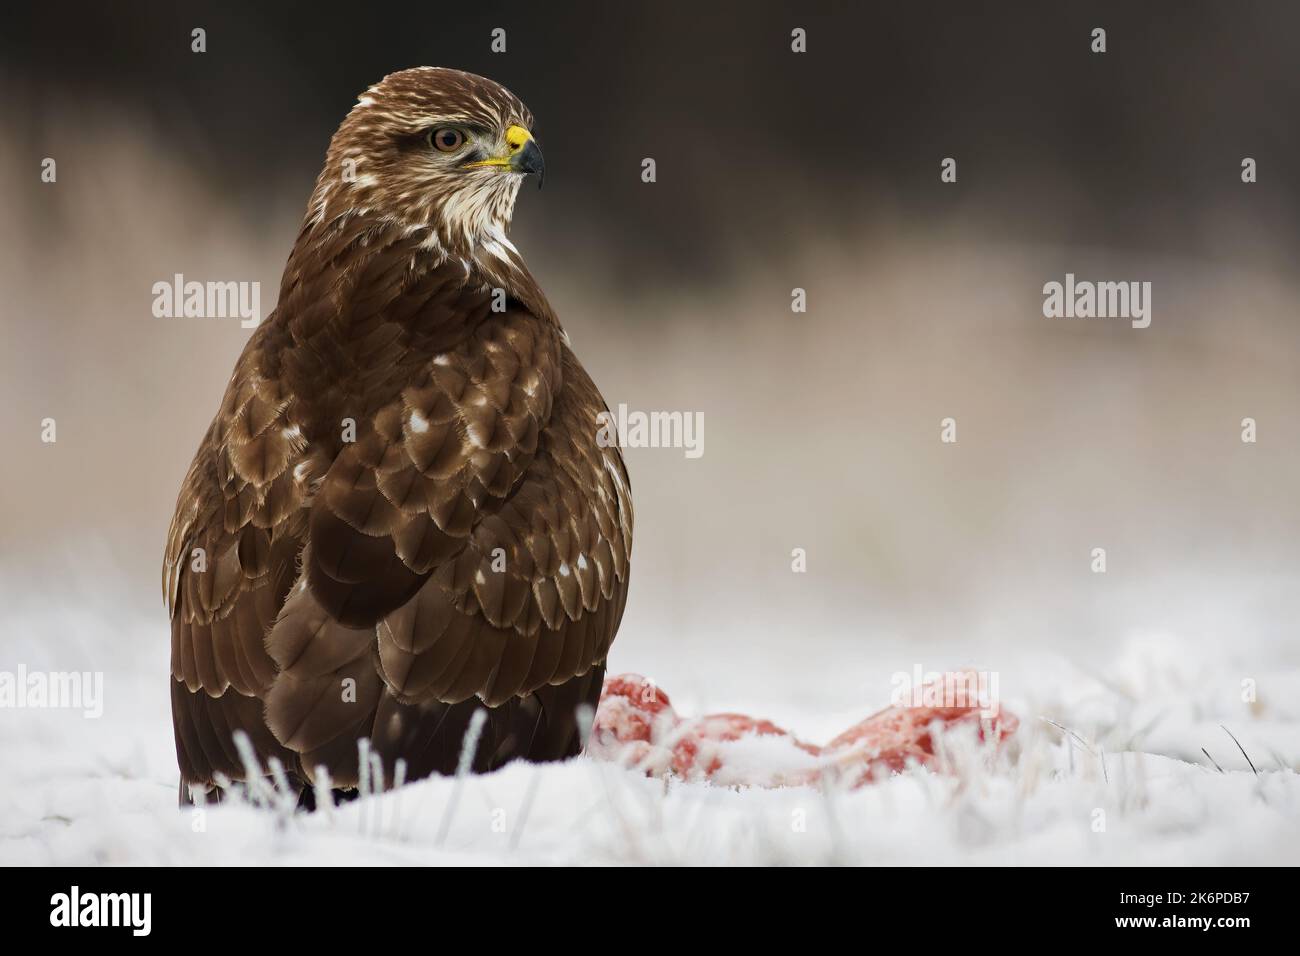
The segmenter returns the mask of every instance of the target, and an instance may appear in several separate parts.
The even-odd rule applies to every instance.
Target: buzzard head
[[[321,225],[339,217],[358,214],[395,222],[414,230],[426,227],[448,253],[471,256],[482,243],[503,243],[517,194],[525,175],[544,173],[543,157],[531,133],[532,115],[514,94],[488,78],[450,69],[425,67],[393,73],[366,91],[335,133],[308,212],[309,219]]]

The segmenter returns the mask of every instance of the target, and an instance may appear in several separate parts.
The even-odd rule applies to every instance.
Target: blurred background
[[[172,278],[260,281],[265,316],[330,136],[359,93],[389,72],[423,63],[474,70],[509,85],[533,110],[548,169],[545,191],[521,193],[513,235],[611,406],[704,413],[704,457],[668,448],[628,450],[637,519],[631,597],[610,667],[650,673],[683,707],[744,708],[814,722],[885,703],[892,671],[974,665],[1022,676],[1105,671],[1137,641],[1177,660],[1201,648],[1257,679],[1296,664],[1300,522],[1300,70],[1300,7],[1287,3],[906,4],[579,4],[179,3],[25,5],[0,36],[0,133],[3,433],[0,666],[133,670],[164,712],[169,639],[158,585],[162,546],[179,484],[248,333],[236,319],[155,319],[151,285]],[[1043,318],[1042,286],[1070,272],[1082,279],[1152,282],[1152,324]],[[940,183],[942,158],[958,160],[958,182]],[[1107,53],[1090,53],[1090,30],[1107,29]],[[40,421],[57,419],[57,444],[40,443]],[[1258,183],[1241,183],[1242,157],[1258,161]],[[792,28],[807,29],[807,54],[790,52]],[[42,158],[57,159],[57,184],[40,182]],[[1242,418],[1258,421],[1258,443],[1241,443]],[[957,444],[939,442],[944,417],[957,420]],[[192,28],[207,30],[207,53],[190,52]],[[791,573],[791,549],[806,549],[807,573]],[[494,27],[507,30],[507,53],[489,51]],[[658,182],[641,182],[642,158],[656,159]],[[807,290],[807,313],[790,312],[794,287]],[[1107,574],[1090,570],[1095,547],[1107,549]],[[169,724],[145,728],[170,747]]]

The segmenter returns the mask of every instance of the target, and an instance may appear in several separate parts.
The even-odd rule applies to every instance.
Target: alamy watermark
[[[134,936],[149,936],[151,931],[151,893],[145,892],[102,893],[82,892],[79,886],[73,885],[68,893],[56,893],[51,896],[50,925],[54,927],[130,927]]]
[[[1043,285],[1043,316],[1050,318],[1128,318],[1133,328],[1144,329],[1150,326],[1152,317],[1151,281],[1109,281],[1095,282],[1076,279],[1074,273],[1067,273],[1064,282],[1050,281]]]
[[[924,672],[921,664],[915,664],[912,673],[896,672],[891,677],[891,704],[898,708],[918,707],[979,708],[980,717],[993,720],[1000,714],[999,676],[997,671]]]
[[[177,273],[171,282],[161,281],[154,283],[151,290],[154,297],[152,308],[153,316],[161,318],[239,318],[241,327],[247,329],[256,327],[260,321],[260,281],[186,281],[182,274]]]
[[[19,665],[18,671],[0,671],[0,709],[80,709],[86,719],[97,719],[103,715],[103,672],[60,672],[28,671],[25,665]]]
[[[704,417],[702,412],[660,411],[630,411],[625,403],[617,405],[617,413],[602,411],[597,416],[598,424],[597,443],[600,447],[651,448],[682,448],[689,459],[698,459],[704,454]]]

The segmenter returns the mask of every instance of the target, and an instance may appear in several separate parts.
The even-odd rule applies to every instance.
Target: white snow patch
[[[953,756],[951,775],[915,770],[855,791],[735,788],[658,780],[587,756],[547,767],[516,764],[482,778],[424,780],[316,815],[290,814],[233,802],[199,812],[177,809],[177,783],[166,677],[167,633],[163,611],[142,623],[72,604],[8,613],[0,669],[103,670],[104,717],[86,721],[76,711],[1,710],[0,864],[527,864],[549,863],[908,864],[1294,864],[1300,851],[1300,712],[1300,672],[1271,674],[1254,706],[1235,706],[1239,669],[1229,665],[1229,641],[1220,660],[1178,652],[1178,643],[1152,639],[1135,642],[1094,681],[1065,667],[1038,676],[1032,686],[1003,678],[1004,704],[1023,720],[1018,746],[995,762]],[[775,674],[763,674],[760,717],[773,717],[810,740],[845,716],[803,710]],[[802,759],[781,741],[759,739],[733,744],[727,762],[739,772]],[[1219,724],[1236,734],[1260,771],[1256,776]],[[887,702],[864,699],[856,720]],[[1045,716],[1081,735],[1082,743],[1056,729]],[[1225,772],[1216,771],[1199,748],[1207,748]]]

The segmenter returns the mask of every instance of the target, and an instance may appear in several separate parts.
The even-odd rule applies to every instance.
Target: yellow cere
[[[505,138],[508,148],[507,155],[495,157],[472,163],[467,164],[468,167],[493,166],[508,166],[512,156],[520,150],[532,137],[528,130],[518,125],[512,125],[507,129]]]
[[[511,125],[506,132],[506,141],[512,153],[517,151],[532,139],[531,135],[528,130],[518,125]]]

